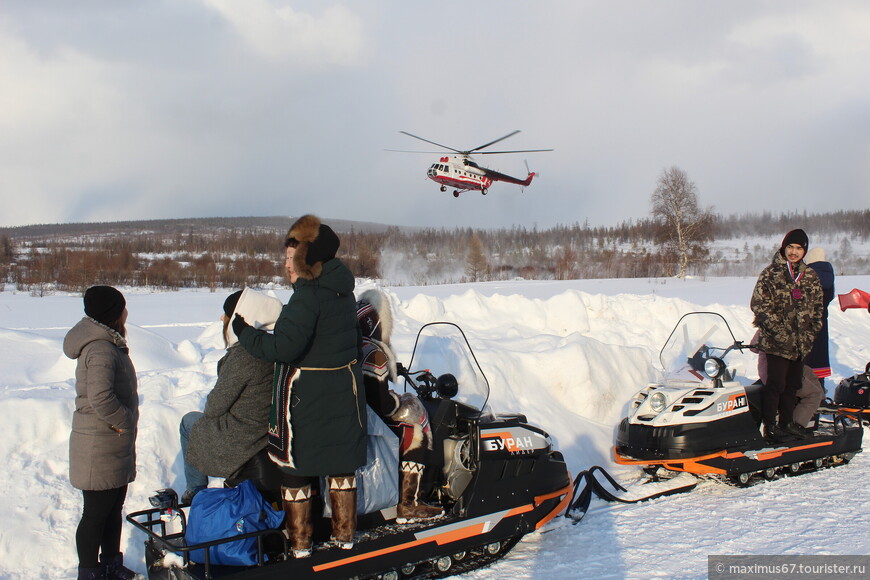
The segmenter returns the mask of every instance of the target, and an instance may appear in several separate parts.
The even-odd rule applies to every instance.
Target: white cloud
[[[269,0],[203,0],[231,24],[252,50],[264,58],[272,60],[288,60],[314,67],[323,64],[351,66],[359,63],[365,51],[365,41],[362,20],[342,5],[333,5],[325,8],[320,16],[295,10],[284,2],[273,2]]]

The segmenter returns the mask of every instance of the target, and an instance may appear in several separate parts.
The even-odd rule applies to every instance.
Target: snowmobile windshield
[[[427,369],[436,379],[450,373],[456,380],[456,394],[450,397],[438,393],[438,389],[433,389],[432,396],[442,396],[456,400],[480,411],[481,417],[493,414],[488,404],[490,390],[488,382],[463,331],[458,325],[448,322],[435,322],[424,325],[419,331],[408,367],[412,374]],[[451,381],[438,380],[439,384],[446,384],[449,390]]]
[[[736,340],[726,320],[720,314],[709,312],[693,312],[685,315],[680,319],[667,340],[660,353],[660,361],[667,380],[679,380],[683,379],[693,381],[704,380],[704,362],[711,357],[723,358],[735,346]]]

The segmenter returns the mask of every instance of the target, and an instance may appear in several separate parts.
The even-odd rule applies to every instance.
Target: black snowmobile
[[[842,380],[835,389],[834,402],[844,409],[852,409],[856,412],[862,412],[866,413],[870,406],[870,363],[868,363],[865,368],[864,372]]]
[[[210,578],[235,578],[242,580],[282,578],[436,578],[480,568],[502,557],[526,534],[537,529],[563,511],[571,498],[572,482],[561,453],[554,450],[548,433],[528,423],[524,415],[494,415],[487,404],[490,388],[462,331],[453,323],[432,323],[420,328],[411,358],[419,357],[425,365],[415,372],[398,365],[406,390],[413,389],[428,411],[435,446],[425,473],[432,474],[430,503],[442,505],[445,515],[430,521],[400,525],[394,522],[395,509],[360,516],[354,548],[346,551],[318,541],[311,557],[294,559],[279,529],[245,534],[258,536],[258,565],[246,568],[190,562],[189,553],[230,539],[187,546],[185,536],[187,506],[162,505],[128,515],[126,519],[146,534],[146,562],[150,579],[204,580]],[[428,368],[450,368],[455,374],[433,375]],[[328,531],[328,520],[323,520],[318,527]],[[176,530],[167,524],[174,514]]]
[[[826,421],[820,421],[817,415],[811,437],[778,443],[767,442],[761,435],[761,384],[742,385],[724,363],[726,356],[751,348],[736,340],[725,319],[717,313],[698,312],[683,315],[660,352],[660,360],[666,372],[666,380],[648,386],[637,394],[626,417],[619,425],[614,452],[617,464],[644,466],[648,473],[657,476],[678,472],[723,476],[740,485],[746,485],[756,473],[771,480],[781,471],[789,474],[846,463],[861,450],[863,429],[855,414],[842,411],[839,405],[820,408],[821,413],[830,413]]]

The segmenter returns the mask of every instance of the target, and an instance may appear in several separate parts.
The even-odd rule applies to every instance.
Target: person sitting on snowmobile
[[[768,378],[762,391],[763,436],[770,441],[782,441],[795,436],[803,438],[806,433],[794,422],[795,394],[801,387],[804,360],[811,350],[816,335],[822,327],[823,307],[823,291],[818,276],[803,261],[808,245],[808,236],[802,229],[796,229],[787,233],[771,264],[762,271],[755,286],[750,304],[754,315],[753,323],[760,331],[759,347],[767,354]],[[780,419],[777,425],[777,411]]]
[[[813,369],[807,365],[804,365],[801,386],[795,394],[798,400],[793,413],[795,423],[802,428],[808,428],[812,419],[825,396],[825,392],[817,378]],[[757,368],[761,384],[765,383],[768,377],[767,362],[767,357],[765,353],[756,349],[750,349],[758,355]],[[757,344],[759,336],[757,331],[749,344]],[[812,429],[806,429],[806,435],[812,435]]]
[[[244,291],[234,292],[225,300],[221,317],[226,354],[217,362],[217,380],[206,400],[204,412],[192,411],[183,416],[180,426],[180,438],[186,485],[181,502],[189,504],[197,492],[208,486],[208,476],[231,478],[252,458],[267,447],[268,439],[267,434],[272,392],[273,364],[253,357],[235,339],[231,333],[230,322],[235,311],[259,322],[258,326],[267,328],[275,322],[281,306],[280,301],[260,294],[256,301],[251,297],[257,294],[247,290],[247,309],[239,303]],[[277,302],[277,308],[270,304],[271,311],[266,313],[265,305],[256,311],[257,305]]]
[[[362,371],[368,404],[391,428],[400,438],[400,499],[397,509],[397,523],[408,523],[442,515],[442,509],[422,502],[422,483],[427,454],[432,448],[432,435],[427,412],[414,393],[405,393],[400,396],[389,388],[390,381],[395,381],[397,376],[397,362],[390,344],[392,317],[389,301],[383,293],[373,289],[365,291],[357,302],[357,315],[362,336]]]

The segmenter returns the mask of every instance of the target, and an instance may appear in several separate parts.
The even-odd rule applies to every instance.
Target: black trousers
[[[779,413],[779,424],[783,426],[793,421],[794,409],[797,403],[796,393],[801,386],[803,374],[803,361],[786,359],[778,356],[767,354],[768,375],[767,380],[762,390],[762,413],[764,425],[775,425],[777,413]]]
[[[120,552],[120,543],[122,523],[122,509],[127,491],[127,486],[108,490],[94,491],[83,490],[84,505],[82,517],[76,532],[76,545],[80,568],[95,568],[99,565],[98,556],[101,552],[105,558],[111,557]]]
[[[319,494],[319,476],[302,476],[289,473],[281,469],[281,486],[291,488],[300,488],[306,485],[311,485],[313,490]],[[355,475],[354,471],[349,473],[339,474],[331,474],[330,477],[351,477]]]

